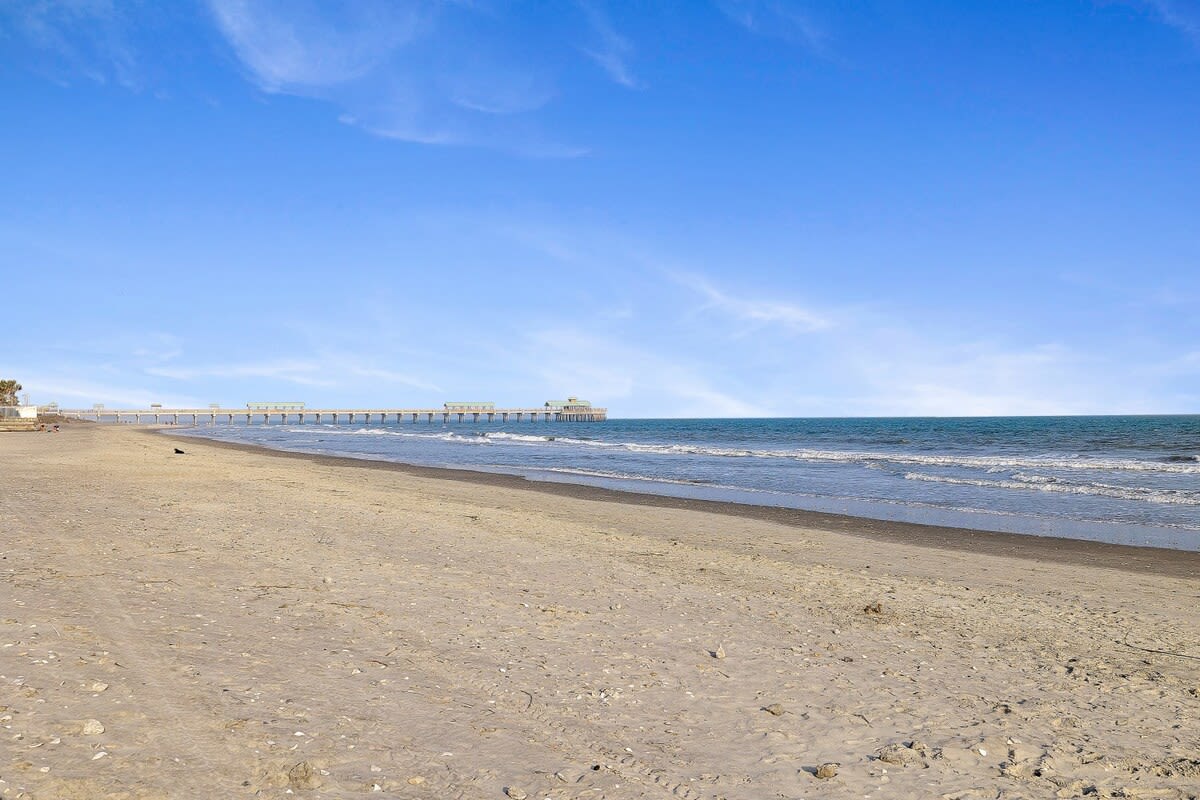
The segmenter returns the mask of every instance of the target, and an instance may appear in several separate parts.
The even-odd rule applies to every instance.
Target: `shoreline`
[[[913,544],[921,547],[1009,557],[1156,574],[1182,578],[1200,578],[1200,551],[1109,543],[1099,541],[993,531],[886,520],[775,506],[761,506],[727,501],[683,498],[564,482],[534,480],[518,475],[445,467],[432,467],[385,460],[279,450],[260,445],[176,434],[169,427],[141,426],[132,429],[184,442],[201,441],[207,445],[329,465],[393,471],[421,477],[484,485],[601,502],[669,509],[692,510],[783,524],[795,528],[814,528],[884,542]]]

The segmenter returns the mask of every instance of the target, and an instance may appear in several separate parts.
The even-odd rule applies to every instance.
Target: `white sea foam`
[[[627,473],[577,468],[553,467],[537,467],[537,472],[555,473],[624,481],[638,481],[654,483],[695,486],[711,489],[734,490],[742,492],[769,494],[780,494],[775,491],[712,483],[698,480],[676,479]]]
[[[1065,482],[1055,477],[1014,475],[1012,480],[993,480],[960,478],[915,472],[905,473],[905,479],[911,480],[989,488],[1037,491],[1096,496],[1156,503],[1200,506],[1200,493],[1180,490],[1119,486],[1104,483],[1092,482],[1082,484]]]
[[[467,434],[450,431],[428,432],[410,432],[384,428],[362,428],[346,432],[355,435],[386,436],[437,440],[480,445],[495,443],[562,446],[621,451],[650,455],[789,460],[817,463],[847,463],[867,466],[906,465],[976,468],[993,474],[1018,469],[1050,469],[1149,472],[1200,475],[1200,463],[1180,460],[1157,461],[1057,455],[1035,456],[982,456],[805,449],[767,449],[727,448],[682,444],[620,442],[495,431]]]
[[[481,437],[489,440],[502,441],[508,441],[532,443],[542,443],[556,440],[555,437],[540,436],[534,435],[515,434],[506,432],[487,432]]]

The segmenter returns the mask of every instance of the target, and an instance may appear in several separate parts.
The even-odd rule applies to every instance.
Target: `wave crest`
[[[1087,495],[1168,504],[1200,506],[1200,493],[1183,490],[1157,489],[1142,487],[1127,487],[1095,482],[1083,484],[1069,483],[1054,477],[1016,474],[1012,480],[995,480],[959,478],[915,472],[905,473],[905,479],[928,482],[1002,489],[1053,492],[1082,495]]]

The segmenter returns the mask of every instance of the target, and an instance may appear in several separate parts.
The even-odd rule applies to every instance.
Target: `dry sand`
[[[305,797],[486,798],[888,798],[1195,797],[1200,787],[1200,554],[985,535],[673,501],[645,501],[577,487],[530,487],[515,479],[483,479],[240,450],[118,427],[68,425],[61,434],[0,434],[0,799]]]

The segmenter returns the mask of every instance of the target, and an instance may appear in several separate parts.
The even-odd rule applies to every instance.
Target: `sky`
[[[304,401],[311,407],[422,407],[469,399],[521,407],[577,395],[625,417],[997,415],[1006,414],[1200,413],[1200,0],[857,0],[707,0],[503,2],[499,0],[195,1],[0,0],[0,288],[6,319],[0,376],[19,379],[32,402],[74,407],[231,406],[253,401]]]

